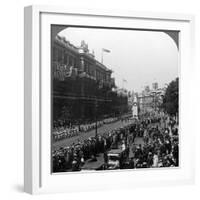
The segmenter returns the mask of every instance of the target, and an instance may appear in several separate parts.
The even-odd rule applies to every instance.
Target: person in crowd
[[[80,171],[86,160],[90,159],[96,161],[98,154],[102,154],[104,162],[104,170],[108,162],[107,151],[113,148],[119,148],[119,144],[123,150],[128,150],[127,154],[129,157],[129,149],[133,152],[132,156],[129,161],[129,168],[140,168],[163,167],[173,167],[179,165],[179,154],[178,133],[177,124],[173,121],[167,126],[160,127],[160,124],[163,123],[164,119],[156,118],[144,118],[146,119],[141,119],[133,123],[118,129],[106,132],[96,137],[91,137],[83,141],[78,141],[77,144],[72,144],[71,146],[63,147],[52,152],[53,158],[52,160],[53,164],[53,172],[70,171],[68,170],[76,171]],[[139,137],[143,139],[143,144],[134,144],[135,138]],[[65,123],[59,122],[54,123],[64,126],[62,125]],[[169,129],[173,129],[171,136]],[[70,126],[75,129],[75,126]]]
[[[152,167],[155,167],[153,168],[158,167],[158,154],[156,153],[154,153],[153,158],[153,163]]]

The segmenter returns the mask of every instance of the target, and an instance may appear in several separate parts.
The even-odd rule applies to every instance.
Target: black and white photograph
[[[51,173],[72,172],[88,172],[104,170],[131,170],[180,167],[179,156],[179,44],[179,31],[151,30],[117,28],[77,26],[51,25],[51,169]]]

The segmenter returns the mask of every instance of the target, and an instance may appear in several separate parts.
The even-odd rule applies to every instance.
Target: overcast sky
[[[115,77],[117,86],[120,87],[124,86],[128,90],[133,90],[139,92],[143,89],[145,85],[151,85],[155,81],[159,83],[160,87],[174,79],[178,76],[178,51],[175,42],[166,34],[162,32],[144,31],[108,29],[86,28],[67,28],[58,34],[61,36],[65,36],[74,46],[80,46],[81,40],[85,40],[88,45],[90,51],[94,50],[95,54],[95,58],[99,61],[101,61],[101,54],[102,48],[110,50],[110,54],[104,52],[103,57],[104,63],[108,68],[113,70],[114,72],[112,76]],[[127,82],[122,83],[124,78]]]

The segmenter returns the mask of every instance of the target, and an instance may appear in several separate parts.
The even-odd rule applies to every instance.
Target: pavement
[[[104,157],[102,153],[100,155],[99,153],[96,157],[97,161],[92,161],[92,159],[90,159],[86,160],[84,165],[82,166],[82,170],[95,170],[101,167],[104,163]]]
[[[141,144],[143,147],[144,143],[143,138],[141,137],[136,137],[134,141],[135,144],[137,145]]]

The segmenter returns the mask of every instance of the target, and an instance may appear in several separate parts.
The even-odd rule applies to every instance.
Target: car
[[[127,149],[121,149],[117,148],[119,149],[112,149],[109,151],[107,153],[108,160],[107,167],[109,170],[120,169],[124,168],[123,167],[124,162],[125,163],[128,158]]]
[[[87,160],[81,168],[81,171],[85,171],[89,172],[90,171],[103,170],[105,167],[104,161],[102,156],[98,157],[97,156],[95,160],[93,159],[91,159]]]

